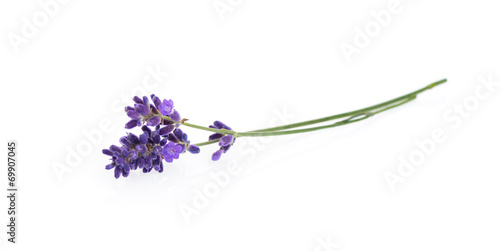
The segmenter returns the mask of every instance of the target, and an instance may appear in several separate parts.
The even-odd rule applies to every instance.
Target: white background
[[[348,61],[341,48],[345,42],[354,46],[356,27],[362,30],[374,23],[372,12],[388,11],[389,1],[215,1],[232,7],[222,14],[217,11],[212,0],[202,1],[71,1],[58,4],[44,24],[44,8],[36,1],[1,1],[0,6],[0,72],[2,117],[0,142],[18,140],[18,243],[14,245],[6,240],[7,202],[4,195],[0,201],[0,250],[86,250],[90,249],[147,250],[498,250],[500,233],[499,108],[499,86],[489,92],[479,78],[500,82],[499,5],[492,1],[459,2],[455,1],[400,1],[397,11]],[[296,136],[278,136],[271,140],[239,139],[233,148],[216,163],[209,159],[216,146],[205,146],[199,155],[186,154],[168,166],[163,174],[134,172],[126,179],[115,180],[111,171],[103,169],[109,159],[101,154],[101,149],[117,143],[127,119],[121,107],[142,90],[174,101],[182,116],[197,124],[207,125],[218,119],[241,131],[310,119],[362,108],[408,93],[444,77],[449,82],[424,93],[415,101],[357,124]],[[428,155],[423,155],[415,141],[429,141],[437,129],[444,137]],[[12,37],[19,36],[33,18],[39,18],[36,31],[16,45],[11,42]],[[210,175],[227,175],[227,168],[241,170],[221,188]],[[402,159],[424,156],[413,169],[398,170]],[[142,83],[151,76],[147,69],[156,69],[164,74],[145,88]],[[206,140],[207,133],[186,129],[193,142]],[[6,169],[2,168],[0,178],[2,190],[7,185]],[[400,178],[391,188],[385,177],[392,174]],[[183,214],[179,208],[191,207],[196,216]],[[461,114],[456,111],[464,103],[470,109]],[[103,122],[111,127],[104,132],[99,128]],[[92,132],[93,143],[86,138],[85,132]]]

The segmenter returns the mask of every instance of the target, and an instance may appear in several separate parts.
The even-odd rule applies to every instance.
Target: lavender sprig
[[[209,136],[209,141],[216,140],[220,140],[218,141],[219,143],[220,149],[213,153],[212,158],[213,162],[219,160],[222,154],[227,152],[235,141],[235,136],[230,134],[219,133],[215,133]],[[208,127],[211,128],[215,128],[220,130],[224,130],[233,131],[230,127],[219,121],[215,121],[213,124]]]
[[[280,126],[245,132],[236,132],[224,123],[217,121],[207,127],[197,125],[186,122],[174,108],[174,104],[172,100],[161,99],[153,94],[150,101],[148,97],[133,97],[134,105],[125,107],[125,112],[131,120],[126,123],[125,128],[130,129],[141,127],[142,132],[139,136],[129,133],[120,139],[121,146],[112,145],[109,149],[103,149],[103,154],[110,156],[111,163],[106,165],[106,169],[113,169],[115,178],[128,177],[132,170],[142,169],[143,173],[148,173],[153,169],[161,173],[164,169],[163,161],[170,163],[179,158],[182,153],[189,152],[195,154],[199,153],[202,146],[218,143],[219,147],[212,155],[212,160],[216,161],[220,159],[223,153],[227,152],[235,142],[237,137],[259,137],[302,133],[336,127],[353,123],[366,119],[384,111],[397,107],[413,100],[421,93],[447,81],[443,79],[418,90],[394,99],[362,109],[312,120]],[[206,131],[212,132],[207,141],[191,145],[187,135],[181,130],[180,125]],[[332,124],[305,128],[301,128],[311,125],[335,120],[345,118]]]

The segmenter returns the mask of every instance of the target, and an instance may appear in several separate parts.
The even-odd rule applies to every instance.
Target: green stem
[[[301,133],[308,132],[330,128],[348,124],[356,122],[361,121],[382,112],[399,106],[411,101],[416,98],[416,95],[411,96],[407,97],[403,100],[397,100],[401,102],[390,106],[388,106],[374,112],[370,111],[362,112],[354,115],[348,118],[329,125],[320,126],[302,129],[290,130],[268,131],[264,131],[254,132],[256,131],[248,132],[241,132],[243,133],[238,132],[237,135],[239,137],[255,137],[268,136],[285,135]]]
[[[391,100],[375,105],[365,108],[349,112],[339,114],[321,118],[312,120],[295,123],[286,125],[257,130],[251,132],[261,132],[282,130],[294,128],[328,121],[341,118],[346,117],[380,108],[407,98],[411,96],[415,96],[420,93],[430,89],[438,85],[447,82],[446,78],[441,80],[433,83],[425,87],[413,92]]]
[[[234,131],[232,131],[224,129],[219,129],[206,127],[193,124],[184,122],[183,125],[194,128],[207,131],[224,134],[234,135],[237,133]]]
[[[360,121],[382,112],[404,104],[413,100],[417,97],[414,95],[409,97],[405,100],[399,100],[402,102],[389,106],[385,107],[377,111],[373,112],[364,112],[350,117],[350,118],[334,123],[334,124],[316,127],[304,129],[296,130],[281,131],[263,132],[252,132],[238,133],[237,136],[240,137],[244,137],[266,136],[283,135],[301,133],[319,130],[329,128],[335,127],[352,123]],[[218,139],[214,140],[203,142],[195,144],[195,145],[200,146],[209,145],[215,143],[219,141]]]
[[[365,108],[353,111],[316,119],[280,126],[257,130],[246,132],[238,132],[226,130],[222,130],[200,126],[184,122],[183,124],[189,127],[207,131],[233,135],[236,137],[255,137],[266,136],[285,135],[308,132],[330,128],[348,124],[360,121],[382,112],[404,104],[411,101],[416,98],[418,94],[446,82],[446,79],[442,79],[416,91],[407,94],[391,100]],[[302,129],[290,130],[285,130],[324,122],[346,117],[350,117],[332,124]],[[194,145],[201,146],[217,143],[219,140],[210,140],[212,141],[201,142]]]
[[[208,145],[219,142],[219,139],[214,139],[216,140],[205,141],[207,142],[201,142],[193,145],[199,146],[203,146]]]
[[[377,114],[390,109],[404,104],[409,102],[415,99],[416,99],[417,96],[415,95],[411,96],[410,96],[406,99],[408,100],[403,100],[399,103],[387,107],[371,113],[376,114]]]

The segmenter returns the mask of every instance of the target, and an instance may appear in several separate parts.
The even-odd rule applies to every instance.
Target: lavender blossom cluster
[[[141,169],[143,173],[148,173],[154,170],[160,173],[164,171],[164,166],[163,161],[170,163],[175,159],[178,159],[180,154],[187,152],[194,154],[200,153],[200,147],[189,143],[188,135],[178,128],[184,121],[174,107],[173,100],[160,99],[152,93],[151,100],[145,96],[142,99],[137,96],[133,98],[134,106],[128,106],[124,108],[127,115],[131,120],[125,124],[125,129],[132,129],[139,126],[142,132],[137,135],[132,133],[128,133],[119,140],[121,146],[112,145],[107,149],[102,150],[103,154],[111,157],[111,163],[104,167],[108,170],[114,170],[114,174],[115,178],[124,177],[128,177],[132,170]],[[227,152],[234,141],[233,136],[216,133],[209,136],[209,140],[219,139],[219,143],[220,149],[215,152],[212,156],[213,161],[220,159],[222,153]],[[208,127],[212,128],[231,130],[228,126],[219,121],[215,121],[214,124]]]

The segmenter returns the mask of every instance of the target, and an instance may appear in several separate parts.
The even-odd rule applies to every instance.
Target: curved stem
[[[205,141],[207,142],[201,142],[193,145],[199,146],[203,146],[208,145],[219,142],[219,139],[214,139],[216,140]]]
[[[369,111],[383,107],[388,105],[405,99],[411,96],[415,96],[420,93],[430,89],[438,85],[447,82],[446,78],[431,84],[425,87],[413,92],[394,99],[365,108],[353,111],[316,119],[286,125],[251,131],[254,132],[260,132],[275,131],[289,129],[319,123],[341,118],[351,116],[360,113]]]
[[[194,128],[207,131],[224,134],[234,135],[237,133],[234,131],[232,131],[224,129],[219,129],[207,127],[197,125],[189,123],[184,122],[183,125]]]
[[[446,78],[435,82],[423,88],[391,100],[358,110],[353,111],[316,119],[280,126],[257,130],[246,132],[238,132],[226,130],[222,130],[200,126],[184,122],[183,124],[189,127],[212,132],[234,135],[236,137],[256,137],[265,136],[286,135],[314,131],[348,124],[360,121],[382,112],[404,104],[415,99],[419,93],[423,92],[443,83],[447,82]],[[309,128],[292,130],[285,130],[324,122],[346,117],[350,117],[349,118],[327,125]],[[194,145],[201,146],[212,144],[218,142],[218,140],[210,140],[212,141],[201,142]]]
[[[219,142],[218,138],[217,140],[214,140],[202,142],[193,144],[194,145],[199,146],[203,146],[213,144]]]
[[[247,137],[266,136],[283,135],[301,133],[319,130],[329,128],[335,127],[352,123],[360,121],[368,118],[374,115],[393,108],[402,105],[415,99],[416,95],[410,96],[405,100],[401,100],[399,103],[389,106],[385,107],[377,111],[373,112],[365,112],[352,116],[347,119],[334,123],[334,124],[316,127],[296,130],[281,131],[263,132],[257,132],[251,131],[253,132],[238,133],[237,136],[240,137]],[[215,143],[219,141],[218,139],[214,140],[203,142],[195,144],[195,145],[200,146],[209,145]]]
[[[395,104],[391,106],[386,107],[374,112],[371,113],[376,114],[377,114],[390,109],[404,104],[409,102],[415,99],[416,99],[417,95],[412,95],[414,96],[410,96],[406,99],[408,100],[403,100],[399,103]]]
[[[375,111],[368,111],[359,113],[352,116],[348,118],[329,125],[319,126],[310,128],[291,130],[268,131],[264,131],[254,132],[256,131],[249,132],[237,133],[237,137],[253,137],[268,136],[285,135],[301,133],[308,132],[325,129],[353,123],[356,122],[361,121],[382,112],[399,106],[411,101],[416,98],[416,94],[412,96],[409,96],[397,103],[389,106],[384,107],[379,110]]]

